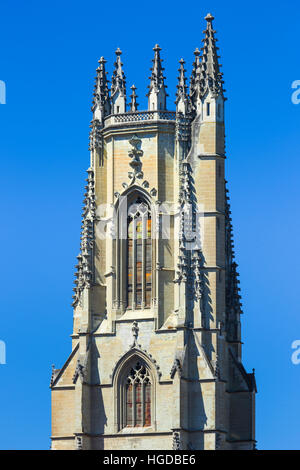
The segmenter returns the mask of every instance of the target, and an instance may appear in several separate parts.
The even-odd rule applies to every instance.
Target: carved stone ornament
[[[129,171],[128,175],[131,180],[131,184],[135,183],[136,178],[143,178],[143,172],[141,171],[142,165],[142,163],[140,159],[143,155],[143,151],[139,148],[141,144],[142,141],[135,135],[129,140],[129,142],[132,147],[131,151],[130,149],[128,153],[128,154],[131,159],[130,163],[129,164],[131,167],[133,171]]]

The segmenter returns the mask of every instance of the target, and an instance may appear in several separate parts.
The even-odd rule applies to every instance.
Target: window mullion
[[[146,249],[147,229],[147,216],[142,217],[142,308],[145,308],[146,304]]]
[[[136,310],[136,298],[137,278],[137,233],[136,235],[137,220],[135,217],[133,220],[133,264],[132,262],[133,268],[133,287],[132,285],[133,293],[133,302],[132,308]]]
[[[133,386],[133,401],[132,399],[133,403],[132,409],[133,411],[133,417],[132,415],[133,419],[132,421],[133,423],[133,427],[137,426],[136,425],[136,383],[134,383]]]
[[[143,428],[145,425],[145,384],[143,381],[142,385],[142,389],[141,393],[142,395],[141,399],[142,403],[142,422]]]

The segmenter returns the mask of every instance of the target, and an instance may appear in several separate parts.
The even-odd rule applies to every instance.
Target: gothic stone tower
[[[242,365],[240,316],[241,312],[238,277],[234,255],[229,201],[224,172],[225,156],[224,129],[224,91],[211,15],[206,18],[202,52],[196,49],[188,93],[186,82],[184,62],[181,58],[176,97],[176,111],[166,110],[166,88],[159,45],[155,45],[148,97],[148,111],[138,111],[136,89],[133,85],[129,107],[126,102],[126,86],[120,49],[116,50],[116,62],[109,90],[104,58],[99,61],[94,94],[90,140],[91,161],[88,173],[82,220],[80,253],[78,259],[73,303],[74,315],[71,354],[61,369],[53,369],[51,381],[52,397],[52,449],[253,449],[255,445],[255,373],[247,373]]]

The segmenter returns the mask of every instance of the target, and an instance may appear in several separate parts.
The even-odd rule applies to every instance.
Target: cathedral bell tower
[[[51,381],[52,399],[52,449],[166,449],[255,449],[255,373],[247,373],[242,365],[240,316],[242,312],[239,292],[237,266],[234,256],[230,206],[225,177],[224,108],[225,99],[212,15],[207,14],[202,51],[196,50],[188,91],[184,59],[180,59],[175,111],[167,111],[166,100],[167,96],[160,47],[155,45],[148,96],[148,110],[139,112],[135,85],[131,86],[130,104],[126,104],[126,85],[120,49],[116,51],[115,67],[109,89],[104,57],[99,60],[94,93],[90,139],[90,158],[82,218],[80,250],[77,260],[73,305],[72,352],[61,369],[53,369]]]

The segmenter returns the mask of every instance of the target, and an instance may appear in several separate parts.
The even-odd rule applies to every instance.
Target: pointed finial
[[[210,13],[208,13],[205,18],[206,21],[208,22],[212,22],[214,19],[213,15]]]
[[[137,110],[138,104],[136,100],[137,96],[136,93],[136,89],[135,85],[133,85],[131,86],[132,94],[130,96],[131,100],[130,105],[130,112],[136,112]]]

